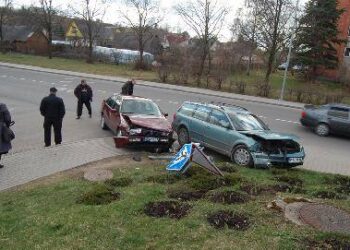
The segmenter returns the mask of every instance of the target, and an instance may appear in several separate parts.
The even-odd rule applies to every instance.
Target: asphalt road
[[[42,118],[39,112],[39,105],[42,98],[48,94],[50,87],[55,86],[58,90],[58,95],[64,99],[67,113],[63,126],[63,141],[73,141],[111,136],[110,132],[101,130],[99,126],[99,113],[101,101],[114,93],[120,92],[122,83],[92,79],[87,79],[88,84],[94,89],[93,108],[93,118],[89,119],[85,109],[81,120],[75,120],[76,100],[73,94],[73,90],[80,80],[79,78],[61,75],[9,68],[0,66],[0,101],[7,104],[16,123],[14,127],[17,137],[14,143],[13,153],[43,146],[43,139]],[[289,108],[243,101],[238,101],[230,99],[156,88],[141,86],[135,86],[135,95],[151,98],[158,103],[163,111],[169,113],[169,120],[183,101],[221,102],[235,104],[245,107],[259,116],[275,131],[294,134],[300,137],[301,141],[305,148],[307,156],[304,168],[320,171],[345,174],[350,175],[350,162],[349,158],[350,146],[350,139],[335,137],[322,138],[315,135],[308,129],[304,128],[299,124],[300,110]]]

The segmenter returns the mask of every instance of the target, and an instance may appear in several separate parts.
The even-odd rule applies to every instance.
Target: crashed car
[[[167,114],[163,114],[158,107],[152,100],[144,98],[132,96],[126,96],[118,94],[115,94],[102,102],[101,115],[101,125],[102,129],[110,129],[115,134],[114,139],[116,147],[137,146],[147,147],[158,151],[168,151],[173,142],[173,131],[170,123],[166,118]]]
[[[242,107],[231,105],[226,105],[185,102],[178,110],[174,116],[172,127],[177,132],[179,144],[183,145],[190,142],[196,142],[221,154],[229,156],[236,164],[247,167],[252,166],[265,168],[274,165],[289,167],[293,167],[303,165],[305,155],[303,147],[297,141],[296,136],[272,132],[259,118]]]

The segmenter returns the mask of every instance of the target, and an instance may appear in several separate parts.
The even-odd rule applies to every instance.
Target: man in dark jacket
[[[133,95],[134,86],[136,83],[135,79],[132,79],[128,81],[122,86],[122,90],[121,94],[124,95]]]
[[[89,116],[91,118],[92,113],[91,109],[91,105],[93,94],[91,87],[87,84],[85,80],[83,79],[80,84],[76,87],[74,93],[78,100],[77,107],[77,119],[81,119],[80,118],[82,114],[83,105],[85,104],[85,105],[88,110]]]
[[[11,141],[5,141],[5,137],[4,133],[6,133],[5,129],[5,125],[8,129],[11,123],[11,116],[5,104],[1,103],[0,104],[0,161],[3,154],[7,154],[10,149],[12,148],[11,143]],[[0,165],[0,169],[4,167],[1,163]]]
[[[65,107],[62,98],[56,96],[57,89],[53,87],[50,90],[50,95],[46,97],[41,101],[40,110],[42,116],[44,116],[44,125],[43,123],[44,130],[45,146],[47,147],[51,145],[51,127],[53,126],[54,130],[55,140],[55,144],[61,144],[62,140],[62,136],[61,131],[63,118],[65,114]]]

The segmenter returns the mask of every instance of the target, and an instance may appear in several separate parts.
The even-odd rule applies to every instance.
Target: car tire
[[[323,136],[324,137],[329,135],[330,131],[330,129],[328,125],[324,123],[321,123],[317,125],[315,129],[315,133],[320,136]]]
[[[105,122],[105,117],[104,119],[103,115],[101,115],[100,125],[103,130],[108,130],[108,127]]]
[[[185,144],[189,143],[190,141],[188,130],[184,127],[181,127],[178,132],[177,135],[178,133],[178,140],[179,144],[181,147]]]
[[[253,165],[253,159],[249,150],[246,146],[242,145],[238,145],[233,151],[232,156],[232,161],[238,165],[240,166],[247,167],[252,167]]]

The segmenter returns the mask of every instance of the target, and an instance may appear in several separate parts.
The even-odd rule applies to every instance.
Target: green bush
[[[120,177],[122,178],[112,179],[105,181],[105,185],[106,184],[113,187],[125,187],[131,185],[131,183],[134,181],[130,178],[124,177]]]
[[[109,187],[108,186],[99,184],[100,185],[95,185],[91,190],[82,194],[78,197],[77,202],[78,204],[93,205],[98,205],[107,204],[120,198],[120,193],[115,192]]]

